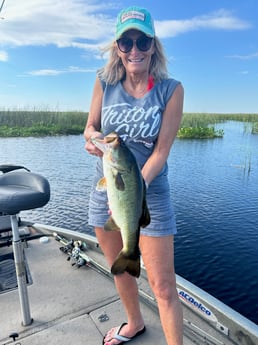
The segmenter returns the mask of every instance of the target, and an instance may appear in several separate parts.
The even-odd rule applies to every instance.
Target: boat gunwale
[[[253,341],[250,345],[255,344],[258,340],[258,328],[256,324],[239,313],[202,289],[180,276],[176,274],[176,283],[178,288],[188,292],[195,298],[201,302],[213,312],[218,320],[214,321],[208,320],[199,313],[198,314],[204,320],[226,336],[230,340],[239,341],[239,336],[243,335]],[[97,238],[91,235],[84,233],[59,227],[37,223],[33,223],[32,227],[43,231],[53,235],[55,232],[66,237],[70,237],[77,240],[85,241],[88,245],[90,249],[103,254],[97,240]],[[144,302],[153,308],[157,308],[155,299],[147,294],[143,293],[141,296]],[[147,279],[147,275],[143,265],[140,275]],[[184,305],[189,308],[194,312],[194,308],[191,307],[183,301]],[[112,280],[112,274],[106,269],[106,273]]]

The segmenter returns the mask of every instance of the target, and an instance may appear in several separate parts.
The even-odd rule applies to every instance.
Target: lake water
[[[177,216],[178,234],[175,239],[175,262],[177,274],[196,284],[258,324],[258,135],[251,135],[249,125],[238,122],[227,122],[216,127],[225,129],[224,139],[198,140],[176,140],[168,160],[170,169],[171,197],[173,199]],[[0,164],[21,164],[33,171],[43,175],[49,180],[51,187],[51,200],[44,208],[20,213],[23,218],[92,234],[93,230],[87,225],[88,197],[96,159],[88,155],[84,149],[84,140],[82,136],[70,136],[35,138],[0,138]]]

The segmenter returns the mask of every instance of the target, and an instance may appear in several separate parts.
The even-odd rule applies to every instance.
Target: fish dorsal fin
[[[111,215],[107,221],[104,226],[104,230],[107,231],[120,231],[120,229],[117,225]]]
[[[122,174],[118,172],[115,177],[115,184],[117,189],[121,191],[124,191],[125,189],[125,184],[122,177]]]
[[[107,190],[107,186],[106,179],[104,176],[103,178],[101,178],[98,182],[96,186],[96,190],[99,191],[105,191]]]

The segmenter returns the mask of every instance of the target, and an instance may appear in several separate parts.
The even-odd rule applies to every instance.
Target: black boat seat
[[[48,181],[42,176],[38,174],[30,172],[24,171],[13,171],[0,175],[0,212],[9,215],[14,215],[20,212],[20,211],[33,209],[41,207],[48,203],[50,196],[50,186]]]
[[[24,254],[22,242],[19,233],[17,215],[20,211],[33,209],[41,207],[48,203],[50,196],[50,186],[48,181],[42,176],[31,172],[15,170],[0,175],[0,214],[10,216],[12,231],[12,239],[14,257],[19,294],[21,310],[23,319],[22,323],[25,327],[29,325],[34,321],[31,317],[28,297],[26,275],[26,267],[24,258]]]

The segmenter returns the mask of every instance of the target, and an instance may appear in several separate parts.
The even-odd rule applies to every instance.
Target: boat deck
[[[0,344],[43,345],[68,345],[72,344],[81,345],[89,345],[102,344],[103,335],[111,328],[125,321],[124,311],[117,295],[113,282],[102,274],[97,273],[93,269],[85,267],[78,268],[72,267],[70,263],[66,261],[66,256],[58,251],[58,245],[52,237],[48,244],[42,244],[38,240],[29,242],[26,254],[30,272],[33,282],[28,287],[31,315],[34,321],[31,325],[25,327],[21,326],[21,316],[18,293],[17,289],[4,293],[0,295]],[[165,344],[158,317],[155,313],[143,304],[142,306],[146,321],[146,334],[133,342],[133,344]],[[9,336],[12,332],[16,332],[20,335],[14,342]]]
[[[19,301],[18,290],[16,289],[0,294],[0,345],[14,344],[19,345],[56,345],[60,344],[65,345],[93,345],[102,344],[103,335],[111,328],[126,321],[124,311],[111,278],[106,275],[86,266],[79,269],[67,261],[67,256],[58,250],[58,242],[51,236],[48,243],[41,243],[39,239],[28,242],[28,246],[25,250],[27,261],[32,282],[28,287],[31,315],[34,323],[25,327],[20,324],[22,320]],[[218,344],[231,344],[223,334],[210,327],[199,329],[200,321],[198,316],[188,314],[192,311],[184,306],[184,345],[201,344],[211,345]],[[130,343],[136,345],[166,345],[156,308],[141,302],[147,330],[145,334]],[[146,279],[140,279],[139,286],[141,291],[151,295]],[[98,252],[89,250],[89,255],[99,256],[105,266],[104,260]],[[20,336],[14,341],[9,337],[12,332],[17,332]]]

